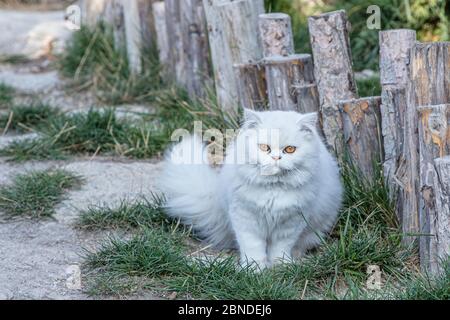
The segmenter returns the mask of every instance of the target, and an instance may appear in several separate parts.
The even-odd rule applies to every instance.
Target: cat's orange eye
[[[264,152],[270,152],[271,150],[269,145],[265,144],[260,144],[259,146],[260,150],[262,150]]]
[[[296,147],[292,146],[289,146],[285,148],[284,151],[285,153],[290,154],[294,153],[296,151]]]

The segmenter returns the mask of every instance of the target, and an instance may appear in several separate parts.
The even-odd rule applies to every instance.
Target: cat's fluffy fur
[[[270,266],[285,258],[290,259],[294,252],[301,254],[307,250],[320,244],[322,236],[331,229],[336,220],[341,201],[342,191],[337,164],[326,148],[316,130],[317,113],[302,115],[298,113],[277,111],[267,112],[259,112],[244,110],[244,124],[235,140],[228,148],[224,164],[220,169],[214,168],[207,164],[180,164],[183,152],[188,147],[194,148],[194,157],[205,158],[205,147],[200,137],[192,136],[175,145],[168,153],[161,183],[162,188],[168,197],[167,210],[172,217],[180,218],[186,224],[192,225],[198,234],[216,247],[239,247],[242,263],[255,261],[262,268]],[[264,130],[279,130],[279,137],[276,142],[272,135],[259,134]],[[282,153],[285,146],[293,146],[297,148],[293,154]],[[270,152],[265,152],[259,148],[260,144],[273,145]],[[274,160],[277,156],[281,156],[280,160]],[[247,144],[247,148],[240,148]]]

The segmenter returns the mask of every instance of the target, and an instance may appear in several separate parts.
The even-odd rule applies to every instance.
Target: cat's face
[[[250,164],[254,164],[258,166],[262,175],[277,175],[298,169],[307,161],[313,161],[317,153],[318,141],[315,132],[317,117],[317,113],[303,114],[292,112],[273,111],[271,112],[257,112],[245,109],[243,129],[248,133],[250,137],[246,143],[247,147],[247,158]]]

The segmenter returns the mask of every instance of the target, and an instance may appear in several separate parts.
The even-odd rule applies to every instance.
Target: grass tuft
[[[117,117],[113,108],[103,109],[91,109],[86,113],[60,114],[52,114],[34,115],[35,123],[31,124],[29,120],[16,117],[16,127],[26,127],[20,125],[20,121],[26,122],[39,134],[38,138],[15,141],[0,150],[0,156],[4,156],[13,161],[63,159],[72,154],[103,154],[142,159],[160,155],[171,141],[171,135],[175,130],[180,128],[192,130],[194,121],[201,121],[203,129],[216,128],[223,130],[238,127],[237,115],[224,113],[219,107],[213,93],[202,99],[192,100],[188,98],[187,94],[184,90],[172,88],[160,92],[155,99],[159,106],[155,114],[144,114],[141,119],[133,120]],[[20,110],[20,114],[26,114],[25,110]],[[31,113],[38,112],[31,108]]]
[[[100,229],[134,229],[140,227],[159,227],[165,224],[171,224],[162,207],[165,201],[163,196],[156,194],[152,194],[150,199],[144,198],[130,202],[123,200],[117,207],[112,207],[108,205],[100,206],[91,206],[86,210],[82,211],[77,222],[78,227],[89,230]]]
[[[6,84],[0,83],[0,108],[5,108],[11,105],[13,101],[13,99],[14,89]]]
[[[439,274],[435,275],[422,274],[418,273],[411,276],[404,276],[402,283],[402,288],[397,295],[397,299],[408,300],[450,300],[450,256],[447,259],[441,262],[442,268],[441,272]]]
[[[158,154],[168,143],[168,133],[152,124],[147,124],[143,120],[137,123],[131,122],[130,120],[117,118],[113,109],[107,109],[99,110],[91,109],[86,113],[62,114],[49,118],[46,125],[35,129],[39,134],[38,138],[15,141],[1,150],[0,155],[8,157],[12,160],[17,161],[57,159],[61,159],[70,154],[110,154],[127,157],[140,158],[151,157]]]
[[[47,121],[58,116],[59,112],[57,109],[41,103],[33,103],[29,105],[24,105],[12,106],[8,114],[0,114],[0,130],[4,132],[11,131],[19,132],[21,133],[42,128]]]
[[[92,29],[84,26],[78,31],[74,33],[60,62],[60,69],[63,75],[71,78],[82,87],[92,87],[101,101],[111,104],[116,104],[136,102],[153,101],[154,92],[161,89],[163,83],[159,75],[160,68],[156,49],[142,49],[142,57],[143,71],[139,74],[131,74],[126,51],[118,47],[114,40],[114,36],[110,27],[100,23],[96,28]]]
[[[381,94],[381,89],[380,78],[378,77],[372,77],[374,78],[370,78],[362,80],[357,80],[357,85],[359,96],[361,97],[380,96]]]
[[[20,217],[27,217],[36,218],[51,217],[54,213],[54,207],[64,199],[65,192],[80,185],[82,180],[80,177],[64,170],[57,170],[35,171],[18,175],[13,180],[11,185],[0,186],[0,209],[7,218]]]

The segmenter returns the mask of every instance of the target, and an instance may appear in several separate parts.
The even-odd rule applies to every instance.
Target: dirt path
[[[69,193],[66,200],[57,207],[57,212],[53,219],[39,221],[26,219],[11,221],[2,221],[0,211],[0,299],[85,299],[89,298],[84,292],[84,284],[79,282],[82,259],[84,248],[93,249],[109,234],[105,232],[84,232],[74,228],[74,221],[81,210],[92,204],[113,204],[125,198],[132,199],[139,195],[157,191],[155,186],[161,165],[157,160],[145,161],[125,161],[118,158],[78,158],[67,161],[33,162],[14,164],[0,157],[0,185],[8,184],[15,175],[35,169],[62,168],[73,172],[83,177],[85,181],[82,187]],[[92,96],[84,94],[71,95],[64,90],[65,84],[56,71],[49,68],[47,63],[28,63],[20,65],[0,64],[0,82],[16,88],[16,102],[31,98],[37,98],[67,111],[86,109],[95,104]],[[12,39],[3,36],[0,42],[0,55],[17,54],[26,53],[26,42],[31,30],[50,24],[61,25],[61,12],[36,13],[0,11],[0,29],[12,19],[20,22],[10,31],[20,43],[9,49],[7,42]],[[25,136],[2,136],[0,131],[0,147]],[[155,297],[146,296],[141,298],[151,299]]]
[[[14,221],[10,222],[6,221],[0,223],[0,281],[0,299],[83,299],[88,298],[83,292],[83,285],[79,286],[76,281],[82,260],[83,249],[94,249],[109,233],[100,233],[84,232],[74,228],[73,223],[80,210],[85,208],[90,204],[113,204],[125,198],[134,198],[142,194],[148,194],[151,190],[156,191],[155,185],[161,164],[156,162],[121,162],[108,159],[101,159],[89,160],[79,159],[68,162],[32,162],[21,165],[10,164],[3,159],[0,162],[0,184],[7,184],[14,175],[34,169],[56,168],[63,168],[81,175],[86,180],[81,189],[68,193],[68,199],[58,206],[56,215],[51,219],[41,221],[29,220]]]

